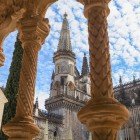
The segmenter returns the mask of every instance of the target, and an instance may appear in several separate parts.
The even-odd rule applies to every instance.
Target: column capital
[[[112,0],[77,0],[80,2],[85,5],[95,4],[99,4],[99,5],[103,4],[107,4]]]
[[[25,11],[25,9],[21,8],[23,9],[19,9],[16,7],[7,7],[3,4],[1,3],[0,5],[0,9],[3,9],[1,10],[0,11],[0,66],[3,66],[4,65],[5,57],[2,50],[3,50],[2,47],[4,39],[8,36],[8,34],[16,29],[16,24],[17,22],[22,16]]]
[[[45,39],[48,35],[50,30],[49,20],[46,18],[41,18],[37,15],[38,16],[31,16],[30,18],[26,17],[23,18],[19,20],[18,24],[18,28],[20,33],[20,38],[23,44],[22,47],[30,46],[28,45],[23,45],[27,43],[29,44],[33,44],[34,43],[39,45],[35,45],[39,47],[38,49],[40,49],[42,44],[44,43]]]
[[[80,2],[85,6],[84,10],[84,14],[87,19],[88,17],[88,13],[89,13],[91,9],[96,8],[101,8],[106,9],[107,15],[108,15],[110,11],[108,7],[108,3],[112,0],[79,0],[79,2]]]

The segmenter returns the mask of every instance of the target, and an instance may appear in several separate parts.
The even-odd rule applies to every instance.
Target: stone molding
[[[67,108],[71,110],[75,110],[78,111],[84,106],[86,102],[82,101],[83,100],[78,100],[75,98],[74,97],[63,94],[59,95],[58,95],[54,97],[50,98],[45,101],[45,105],[47,110],[53,110],[57,108],[64,107],[62,108]]]

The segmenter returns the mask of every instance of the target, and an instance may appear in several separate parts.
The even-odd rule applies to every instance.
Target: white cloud
[[[110,50],[111,56],[112,72],[114,85],[118,84],[119,75],[122,75],[124,82],[131,81],[134,73],[138,79],[140,76],[140,18],[140,4],[139,0],[112,0],[109,6],[111,11],[108,20],[109,26],[108,30],[110,39]],[[52,62],[53,53],[57,48],[60,30],[62,25],[62,18],[64,13],[67,12],[68,14],[68,18],[70,26],[71,34],[71,41],[73,49],[76,54],[77,58],[77,66],[79,70],[82,64],[81,64],[83,56],[83,52],[88,52],[89,47],[88,46],[88,36],[87,21],[83,14],[83,6],[79,3],[74,0],[67,2],[67,0],[60,0],[55,3],[51,5],[47,11],[46,15],[49,19],[51,27],[51,31],[44,44],[39,54],[38,67],[36,90],[37,94],[40,99],[41,103],[41,108],[43,108],[44,100],[48,95],[49,85],[50,87],[51,74],[54,66]],[[0,85],[5,85],[9,73],[9,69],[12,57],[13,48],[16,37],[16,32],[9,34],[4,43],[4,52],[6,55],[6,59],[5,66],[0,69]]]
[[[36,91],[35,97],[35,101],[37,97],[38,98],[39,106],[39,108],[44,110],[45,108],[45,101],[49,96],[49,91],[48,93],[40,91]]]

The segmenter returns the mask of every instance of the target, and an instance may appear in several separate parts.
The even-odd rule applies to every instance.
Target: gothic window
[[[56,81],[53,86],[53,91],[54,89],[53,94],[54,96],[58,95],[60,92],[60,82],[58,81]]]
[[[72,76],[74,72],[73,66],[71,63],[69,66],[69,72]]]
[[[67,65],[63,65],[61,68],[61,72],[64,73],[68,73],[68,69]]]
[[[57,64],[55,68],[55,73],[58,74],[60,73],[60,64]]]
[[[57,131],[54,131],[54,137],[57,137]]]
[[[73,83],[72,82],[68,82],[68,88],[72,91],[74,91],[75,87]]]
[[[77,95],[76,99],[79,100],[79,97]]]
[[[59,72],[57,72],[59,75],[60,71],[60,67],[59,65],[57,71]]]
[[[68,76],[61,76],[61,85],[65,85],[67,77]]]

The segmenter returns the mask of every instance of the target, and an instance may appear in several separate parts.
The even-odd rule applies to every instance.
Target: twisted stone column
[[[91,73],[90,77],[91,79],[91,99],[84,108],[82,108],[78,114],[78,116],[79,120],[83,123],[85,123],[89,130],[93,132],[93,139],[96,140],[116,140],[117,138],[117,132],[121,127],[128,119],[129,117],[129,113],[125,106],[121,105],[118,101],[114,99],[113,90],[112,80],[111,75],[110,56],[109,51],[109,42],[107,28],[107,17],[109,13],[109,11],[108,4],[110,0],[83,0],[82,2],[85,6],[85,15],[88,20],[89,43],[90,61],[90,67]]]
[[[3,50],[0,46],[0,67],[4,65],[5,57],[3,53]]]
[[[34,15],[32,16],[26,16],[21,19],[18,24],[18,26],[20,33],[20,38],[22,42],[22,46],[24,50],[23,53],[22,67],[21,69],[19,87],[19,91],[17,99],[17,105],[16,114],[12,121],[4,126],[3,129],[4,133],[9,136],[9,140],[17,140],[21,139],[26,140],[31,140],[39,133],[39,129],[38,128],[34,123],[32,116],[33,116],[33,105],[35,89],[35,81],[36,77],[37,65],[38,52],[40,49],[42,44],[49,33],[50,27],[47,19],[43,19],[38,16]]]

